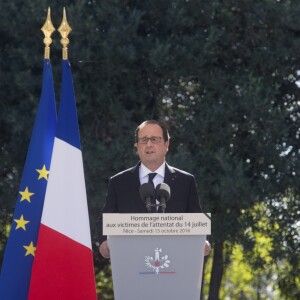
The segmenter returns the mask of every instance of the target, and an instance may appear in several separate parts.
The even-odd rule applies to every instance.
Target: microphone
[[[159,202],[160,202],[160,206],[162,207],[162,212],[164,213],[166,208],[166,204],[167,202],[170,198],[170,189],[169,185],[165,183],[160,183],[162,184],[158,184],[156,188],[156,196]]]
[[[152,203],[155,198],[155,192],[154,187],[152,183],[145,183],[141,185],[139,189],[140,196],[142,200],[146,205],[146,207],[149,213],[151,212],[151,206],[153,206],[153,204]]]

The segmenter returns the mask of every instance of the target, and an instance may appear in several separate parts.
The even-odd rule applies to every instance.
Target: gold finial
[[[67,60],[68,58],[68,50],[67,46],[69,43],[68,35],[72,30],[67,21],[65,7],[63,10],[63,17],[62,22],[58,30],[60,33],[62,38],[60,41],[63,47],[62,52],[62,56],[63,60]]]
[[[55,29],[52,23],[50,13],[50,8],[49,6],[48,11],[47,18],[42,28],[41,29],[43,32],[45,37],[43,41],[45,45],[44,58],[45,59],[50,59],[50,48],[49,46],[52,42],[51,36]]]

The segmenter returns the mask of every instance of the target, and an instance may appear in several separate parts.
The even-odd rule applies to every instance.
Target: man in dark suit
[[[108,189],[106,203],[101,213],[147,213],[145,204],[140,200],[139,189],[140,185],[149,181],[149,174],[153,174],[154,177],[152,181],[154,186],[164,182],[170,186],[171,194],[165,212],[168,213],[186,213],[190,212],[197,213],[202,212],[200,205],[194,176],[186,172],[170,166],[166,163],[165,159],[169,146],[169,134],[164,124],[154,120],[148,120],[138,126],[135,133],[136,146],[140,162],[134,167],[117,174],[109,179]],[[109,248],[105,237],[102,233],[102,214],[98,220],[99,241],[100,245],[99,250],[102,256],[106,258],[110,258]],[[209,254],[211,247],[207,240],[205,247],[205,255]]]

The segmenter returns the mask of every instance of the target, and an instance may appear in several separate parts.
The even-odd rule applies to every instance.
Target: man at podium
[[[164,212],[169,213],[202,213],[201,209],[195,179],[193,175],[177,168],[172,167],[168,165],[165,159],[169,148],[170,139],[168,131],[164,123],[153,120],[147,120],[142,123],[136,128],[135,135],[135,145],[140,159],[139,163],[135,166],[119,173],[110,178],[106,198],[106,202],[102,210],[102,213],[137,213],[160,212],[160,206],[156,205],[146,206],[144,199],[141,199],[140,190],[141,185],[148,183],[153,184],[155,188],[159,184],[164,183],[168,185],[170,189],[170,197],[165,207]],[[102,233],[102,214],[97,221],[99,236],[99,251],[104,258],[110,258],[110,253],[106,237]],[[211,249],[210,243],[206,240],[204,254],[208,255]]]

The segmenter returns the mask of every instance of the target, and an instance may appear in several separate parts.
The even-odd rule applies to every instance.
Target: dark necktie
[[[158,173],[149,173],[148,176],[148,183],[150,183],[154,186],[152,187],[155,188],[153,180],[154,178],[157,174]],[[156,212],[156,207],[154,206],[155,207],[151,207],[151,212]],[[156,200],[154,198],[153,201],[154,203],[151,204],[156,204]]]
[[[148,183],[152,183],[154,187],[154,185],[153,181],[154,177],[158,174],[156,173],[150,173],[148,174],[149,178],[148,176],[149,180],[148,178]]]

